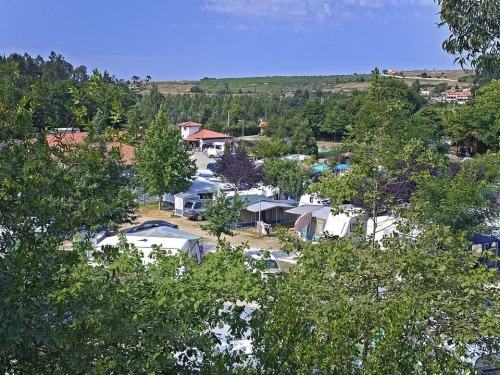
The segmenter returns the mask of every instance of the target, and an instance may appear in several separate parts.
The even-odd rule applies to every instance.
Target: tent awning
[[[294,225],[295,232],[296,231],[300,231],[309,225],[311,221],[312,217],[312,213],[310,212],[305,212],[297,219]]]
[[[287,213],[299,215],[302,215],[303,213],[312,212],[320,209],[326,207],[322,205],[303,205],[301,206],[295,207],[291,209],[284,211]],[[328,209],[330,209],[329,206]]]
[[[319,209],[312,212],[312,217],[325,221],[326,221],[331,213],[332,208],[328,206],[323,206]]]
[[[261,201],[252,204],[246,207],[246,210],[253,212],[265,211],[271,209],[279,207],[290,208],[294,206],[287,204],[279,202],[265,201]]]
[[[191,240],[197,240],[201,238],[201,236],[196,235],[173,228],[163,226],[161,227],[157,227],[136,232],[128,233],[127,232],[126,237],[138,237],[159,238],[181,238]]]

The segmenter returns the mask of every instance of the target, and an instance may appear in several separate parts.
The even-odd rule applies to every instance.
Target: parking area
[[[204,153],[200,152],[194,152],[192,156],[192,159],[196,161],[196,165],[199,171],[200,170],[206,170],[207,168],[208,163],[214,162],[214,159],[207,156]]]

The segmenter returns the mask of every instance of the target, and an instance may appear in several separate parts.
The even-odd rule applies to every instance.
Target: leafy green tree
[[[49,56],[49,60],[42,66],[42,78],[47,81],[52,83],[61,80],[65,80],[70,79],[73,75],[73,66],[68,62],[66,62],[63,56],[52,51]]]
[[[310,125],[312,128],[314,133],[320,128],[324,120],[325,115],[324,108],[320,100],[316,99],[309,99],[305,104],[302,110],[303,116],[308,120]]]
[[[498,156],[488,155],[465,165],[457,172],[450,168],[448,160],[433,147],[407,134],[399,120],[408,110],[408,106],[378,93],[376,79],[371,86],[372,117],[360,118],[349,130],[356,138],[348,138],[348,144],[353,153],[351,168],[344,177],[326,176],[315,188],[321,195],[332,197],[335,206],[362,193],[367,204],[366,212],[373,217],[391,211],[400,219],[395,234],[387,236],[382,242],[358,240],[368,235],[362,226],[353,229],[358,236],[334,240],[322,239],[316,244],[306,244],[295,238],[288,238],[284,250],[301,252],[298,268],[292,269],[271,300],[252,315],[253,339],[256,373],[331,373],[335,374],[426,373],[452,374],[471,371],[471,364],[465,359],[475,356],[473,350],[481,348],[490,353],[497,353],[500,344],[494,311],[500,303],[500,295],[491,292],[490,286],[496,285],[496,269],[488,270],[476,260],[479,254],[466,250],[469,245],[468,236],[481,230],[487,220],[497,216],[496,209],[488,201],[484,191],[496,185],[499,177]],[[397,197],[397,191],[389,187],[400,187],[409,180],[415,186],[406,194],[405,205]],[[495,259],[494,255],[486,251],[481,255]],[[371,134],[364,134],[360,130],[371,129]]]
[[[87,73],[87,67],[83,65],[81,65],[74,69],[73,78],[74,79],[77,81],[82,82],[86,81],[90,78],[89,77]]]
[[[224,191],[221,190],[216,192],[213,199],[205,202],[206,213],[205,216],[209,224],[200,225],[202,229],[207,231],[208,233],[217,237],[218,243],[222,234],[230,236],[234,235],[232,228],[236,228],[239,222],[241,213],[244,207],[244,203],[242,198],[236,189],[234,196],[227,196]]]
[[[500,93],[500,81],[495,80],[479,88],[476,92],[475,99],[455,109],[456,110],[448,115],[448,131],[461,141],[469,132],[474,132],[477,138],[486,144],[492,151],[497,151],[500,146],[500,113],[499,109],[500,101],[499,97]]]
[[[280,139],[274,139],[260,139],[255,141],[251,150],[252,154],[261,159],[269,158],[273,158],[280,157],[288,153],[289,149],[289,144]]]
[[[303,120],[298,127],[294,130],[294,134],[291,140],[291,148],[295,153],[316,156],[318,152],[318,148],[316,142],[313,132],[309,124],[308,120]]]
[[[172,125],[167,115],[161,107],[155,119],[144,133],[143,140],[136,150],[135,157],[135,164],[134,168],[137,174],[140,185],[148,194],[159,197],[161,203],[161,196],[166,193],[175,194],[187,190],[192,183],[191,178],[196,173],[196,167],[193,160],[190,159],[190,153],[183,147],[180,131],[177,126]]]
[[[327,112],[324,120],[320,129],[321,131],[326,132],[333,135],[333,139],[335,142],[338,138],[338,135],[342,135],[344,133],[347,126],[349,122],[349,118],[347,113],[344,109],[338,108],[334,108]]]
[[[498,66],[499,62],[500,46],[498,42],[498,36],[500,33],[500,27],[497,20],[500,16],[500,4],[495,1],[487,1],[479,2],[471,0],[465,0],[458,3],[451,0],[434,0],[441,8],[440,15],[441,21],[440,26],[445,26],[449,29],[450,35],[443,43],[443,49],[447,52],[457,56],[455,60],[463,67],[469,61],[472,67],[479,70],[484,69],[488,70],[493,66]]]
[[[264,170],[266,183],[272,186],[278,187],[282,193],[288,194],[294,197],[296,201],[304,194],[308,187],[308,181],[312,174],[312,168],[299,164],[293,160],[279,159],[266,161],[264,164]]]

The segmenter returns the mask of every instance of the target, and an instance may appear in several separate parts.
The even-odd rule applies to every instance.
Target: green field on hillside
[[[180,94],[198,92],[209,94],[276,94],[280,95],[306,89],[313,93],[318,90],[327,91],[339,91],[366,90],[370,81],[370,74],[359,74],[355,73],[350,75],[310,76],[280,76],[258,77],[226,78],[204,78],[199,81],[172,81],[156,82],[159,91],[165,94]],[[474,76],[472,72],[461,70],[414,70],[402,72],[393,76],[398,79],[402,79],[410,86],[417,78],[422,87],[431,87],[445,81],[449,86],[469,86]],[[143,87],[144,92],[147,92],[147,87]]]

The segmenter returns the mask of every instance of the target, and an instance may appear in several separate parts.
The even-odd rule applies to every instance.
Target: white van
[[[221,156],[224,152],[225,143],[223,142],[214,142],[211,147],[205,149],[204,154],[211,158],[212,158]]]

